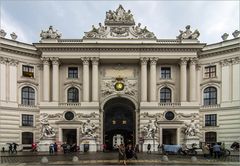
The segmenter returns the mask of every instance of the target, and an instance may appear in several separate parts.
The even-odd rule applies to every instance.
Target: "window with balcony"
[[[214,87],[209,87],[205,89],[204,92],[204,105],[216,105],[217,103],[217,89]]]
[[[78,68],[76,67],[69,67],[68,70],[68,78],[78,78]]]
[[[171,102],[171,89],[170,89],[166,87],[164,89],[163,87],[160,91],[160,102],[163,103]]]
[[[22,126],[33,126],[33,115],[23,114],[22,115]]]
[[[25,78],[26,77],[34,78],[34,67],[32,66],[23,65],[22,68],[22,74]]]
[[[21,104],[26,105],[35,105],[35,90],[32,88],[27,86],[22,88],[22,93]]]
[[[77,88],[73,87],[71,88],[69,88],[67,93],[68,93],[67,97],[68,95],[67,101],[70,102],[79,102],[79,92]]]
[[[209,66],[205,67],[205,71],[204,76],[206,78],[212,78],[216,77],[216,65],[212,66]]]
[[[161,78],[164,79],[171,79],[171,68],[169,67],[161,67]]]
[[[210,115],[205,115],[205,126],[217,126],[217,115],[215,114],[208,114]]]

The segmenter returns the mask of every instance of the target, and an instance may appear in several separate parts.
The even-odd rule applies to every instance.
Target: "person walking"
[[[216,142],[214,146],[213,145],[214,158],[218,158],[219,159],[220,158],[220,154],[221,150],[220,147],[221,149],[220,144],[219,146]]]
[[[11,143],[9,145],[9,153],[13,153],[13,147]]]
[[[202,148],[203,154],[205,159],[208,159],[210,154],[210,151],[209,144],[205,144]]]
[[[17,148],[18,144],[17,143],[13,143],[13,153],[17,153]]]
[[[56,153],[58,150],[58,146],[56,142],[54,144],[54,152]]]
[[[150,153],[151,155],[151,144],[148,144],[147,147],[147,153]]]
[[[126,153],[125,146],[122,144],[121,143],[118,149],[119,151],[119,164],[122,160],[123,162],[124,163],[122,164],[127,165],[126,162]]]

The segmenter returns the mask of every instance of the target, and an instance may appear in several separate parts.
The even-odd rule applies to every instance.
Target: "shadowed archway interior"
[[[106,144],[106,148],[109,150],[113,150],[114,148],[115,143],[114,136],[120,136],[123,138],[122,140],[124,144],[134,144],[135,142],[135,106],[133,102],[128,99],[120,97],[117,97],[112,99],[108,100],[104,106],[104,143]],[[119,145],[119,140],[118,143]]]

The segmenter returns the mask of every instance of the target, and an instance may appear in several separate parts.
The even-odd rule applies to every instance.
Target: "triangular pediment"
[[[146,26],[142,29],[140,22],[136,25],[132,14],[130,10],[126,11],[125,10],[122,6],[123,5],[119,5],[119,6],[115,11],[109,10],[106,14],[105,22],[103,23],[106,25],[102,25],[100,22],[98,27],[96,28],[93,24],[92,26],[92,30],[88,32],[85,32],[84,40],[85,39],[156,39],[156,38],[153,32],[148,31]]]

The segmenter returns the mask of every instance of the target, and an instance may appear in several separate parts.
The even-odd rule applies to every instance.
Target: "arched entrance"
[[[122,143],[127,144],[135,144],[135,131],[136,133],[135,125],[136,117],[135,110],[135,106],[133,102],[126,98],[121,97],[117,97],[111,99],[106,102],[103,108],[104,109],[103,120],[104,118],[103,124],[104,128],[104,135],[103,139],[107,149],[110,150],[114,150],[114,147],[118,144]]]

